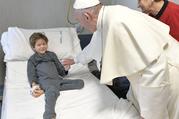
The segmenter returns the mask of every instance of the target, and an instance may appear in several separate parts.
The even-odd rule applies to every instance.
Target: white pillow
[[[3,50],[6,55],[8,51],[7,52],[8,47],[7,40],[8,36],[8,32],[3,32],[1,36],[1,45]]]
[[[74,57],[77,53],[81,51],[79,40],[77,36],[76,32],[74,28],[65,28],[47,29],[29,29],[31,30],[14,27],[10,27],[9,29],[8,27],[8,32],[7,39],[2,39],[2,43],[3,49],[5,52],[5,56],[4,60],[7,62],[8,61],[19,61],[28,60],[29,57],[34,53],[30,46],[29,41],[29,37],[35,32],[41,32],[45,33],[45,34],[49,40],[48,46],[48,50],[51,51],[55,52],[59,58],[60,59],[65,58],[69,58]]]

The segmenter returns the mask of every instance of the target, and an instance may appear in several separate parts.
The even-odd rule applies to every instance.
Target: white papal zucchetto
[[[96,5],[100,4],[100,1],[98,0],[75,0],[73,7],[75,9],[83,9],[95,6]]]

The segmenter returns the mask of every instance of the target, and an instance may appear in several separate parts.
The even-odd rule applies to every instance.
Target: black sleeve
[[[60,62],[56,54],[54,53],[52,53],[52,56],[54,60],[55,64],[57,68],[57,70],[60,76],[64,76],[68,74],[68,70],[67,72],[64,67]]]
[[[34,63],[30,60],[28,60],[27,67],[27,74],[29,83],[32,88],[32,84],[34,81],[37,85],[38,83],[38,78],[36,74],[36,69]]]

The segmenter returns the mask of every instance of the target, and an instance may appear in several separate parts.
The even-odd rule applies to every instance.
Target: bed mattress
[[[108,87],[99,83],[99,80],[94,77],[88,70],[86,66],[78,64],[74,64],[70,69],[69,74],[66,78],[73,79],[84,79],[85,85],[83,89],[79,90],[61,91],[55,108],[57,115],[57,119],[139,119],[138,114],[132,104],[126,100],[122,99],[118,99],[111,91]],[[39,98],[35,98],[30,95],[30,89],[27,78],[27,74],[26,70],[27,66],[27,61],[15,61],[13,62],[7,62],[6,65],[7,66],[6,73],[6,78],[5,82],[4,91],[1,119],[41,119],[44,111],[44,95],[40,96]]]

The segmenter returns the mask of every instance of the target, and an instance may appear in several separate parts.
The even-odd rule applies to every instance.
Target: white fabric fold
[[[147,67],[150,63],[157,59],[167,46],[168,42],[168,38],[169,28],[164,24],[151,18],[148,16],[139,12],[132,11],[132,10],[122,6],[117,5],[119,6],[114,6],[105,7],[104,11],[103,15],[104,14],[100,24],[103,24],[103,28],[101,28],[103,32],[103,41],[105,44],[103,49],[104,49],[102,64],[101,84],[102,83],[110,83],[114,78],[122,76],[128,76],[142,70]],[[126,14],[130,14],[127,18]],[[144,31],[144,33],[140,32]],[[119,12],[122,11],[124,12]]]

